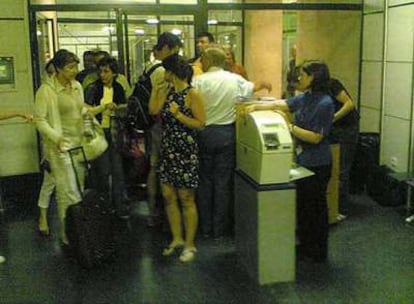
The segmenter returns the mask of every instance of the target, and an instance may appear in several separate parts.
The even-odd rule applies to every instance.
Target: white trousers
[[[49,206],[50,200],[54,190],[55,190],[55,182],[54,178],[52,174],[45,170],[44,171],[43,180],[42,182],[41,189],[39,194],[38,205],[41,208],[47,209]]]
[[[65,223],[66,211],[68,207],[81,201],[81,195],[77,186],[75,174],[68,152],[63,153],[56,151],[51,151],[49,159],[53,176],[56,186],[57,208],[60,227],[59,228],[59,233],[62,241],[66,242],[67,240],[65,230]],[[79,183],[82,191],[85,177],[85,166],[82,161],[83,159],[80,152],[73,152],[74,164],[78,174]]]

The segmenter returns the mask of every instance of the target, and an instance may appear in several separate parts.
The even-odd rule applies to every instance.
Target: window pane
[[[284,3],[302,3],[321,4],[325,3],[334,4],[361,4],[363,0],[246,0],[245,3],[273,3],[277,4]]]
[[[59,44],[59,48],[67,49],[75,53],[82,62],[82,56],[84,51],[94,49],[99,49],[107,51],[113,56],[117,56],[116,35],[116,31],[115,24],[99,23],[59,23],[58,26]]]
[[[87,1],[83,0],[56,0],[56,3],[57,4],[85,4],[86,1],[87,3],[88,4],[113,4],[115,0],[91,0]],[[118,0],[117,3],[122,4],[132,4],[130,3],[143,4],[154,3],[157,1],[155,0]],[[34,4],[44,4],[45,1],[39,0],[32,1],[34,0],[32,0],[31,3]],[[54,4],[55,4],[55,3],[51,3]]]
[[[242,12],[239,10],[210,10],[208,14],[209,21],[212,22],[216,21],[221,22],[242,22]]]
[[[236,62],[240,63],[243,61],[241,57],[242,57],[242,28],[237,26],[209,26],[208,29],[209,32],[212,33],[217,43],[225,46],[229,46],[233,50],[235,54]]]
[[[194,56],[194,17],[191,15],[161,15],[159,18],[159,24],[147,24],[146,22],[147,18],[154,18],[156,16],[128,15],[128,30],[129,52],[131,83],[135,83],[144,70],[154,59],[152,55],[152,47],[156,44],[159,33],[157,31],[158,25],[160,28],[160,33],[167,31],[172,32],[179,36],[183,42],[182,54],[189,58]]]
[[[160,0],[160,3],[163,4],[197,4],[197,0]]]
[[[57,13],[57,17],[60,18],[81,19],[90,19],[94,20],[101,19],[113,19],[115,23],[116,16],[114,11],[68,11],[58,11]]]
[[[242,3],[242,0],[208,0],[208,3]]]

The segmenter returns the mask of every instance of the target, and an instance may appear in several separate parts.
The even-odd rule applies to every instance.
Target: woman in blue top
[[[328,212],[326,196],[327,187],[331,172],[331,153],[328,138],[334,115],[334,107],[332,99],[328,94],[330,74],[327,65],[318,61],[308,61],[302,65],[297,89],[303,91],[304,93],[286,100],[279,100],[275,103],[254,105],[245,108],[247,113],[256,110],[278,110],[294,113],[294,122],[289,125],[290,131],[296,142],[297,148],[297,163],[315,173],[314,175],[297,181],[297,198],[298,234],[300,241],[300,254],[317,262],[322,262],[327,259],[328,231]]]

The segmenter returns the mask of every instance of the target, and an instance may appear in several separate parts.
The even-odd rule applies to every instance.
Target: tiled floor
[[[232,238],[219,241],[201,239],[197,241],[199,252],[196,260],[189,264],[182,264],[175,258],[165,258],[160,255],[162,248],[167,242],[167,233],[159,229],[150,229],[145,226],[145,203],[135,203],[133,218],[120,229],[120,244],[117,255],[112,262],[97,269],[87,271],[81,268],[74,259],[63,252],[55,237],[48,240],[41,239],[35,232],[35,207],[17,208],[19,214],[3,217],[0,232],[1,239],[0,253],[6,256],[7,261],[0,265],[0,304],[29,304],[66,303],[70,304],[121,303],[129,304],[138,303],[352,303],[414,303],[414,227],[404,223],[404,210],[402,206],[390,208],[380,207],[367,196],[354,196],[351,216],[343,222],[331,227],[329,262],[325,264],[312,264],[300,261],[296,265],[296,282],[259,286],[249,277],[243,265],[239,262]]]

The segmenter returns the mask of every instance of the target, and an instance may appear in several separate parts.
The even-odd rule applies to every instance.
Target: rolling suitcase
[[[82,202],[68,207],[65,222],[66,233],[68,238],[70,247],[73,252],[75,257],[82,266],[89,269],[101,264],[111,258],[115,251],[115,228],[117,220],[115,214],[108,201],[94,189],[87,189],[82,193],[78,176],[74,163],[73,156],[73,151],[80,150],[83,156],[86,167],[87,162],[82,146],[68,151],[75,174],[78,189],[82,197]]]

